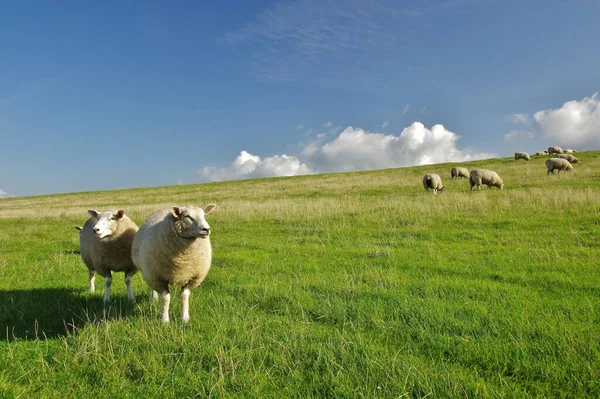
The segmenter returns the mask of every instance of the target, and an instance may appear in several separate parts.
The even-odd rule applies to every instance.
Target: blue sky
[[[0,196],[21,196],[53,193],[195,183],[203,181],[382,168],[510,155],[517,150],[536,152],[554,144],[583,149],[599,149],[600,137],[600,67],[598,28],[600,2],[459,0],[421,1],[306,1],[136,2],[13,2],[0,4]]]

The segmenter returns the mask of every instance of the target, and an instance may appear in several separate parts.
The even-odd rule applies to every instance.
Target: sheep
[[[556,156],[554,157],[559,158],[565,159],[570,162],[568,163],[574,164],[574,163],[578,164],[582,163],[576,157],[570,154],[566,153],[564,154],[556,154]]]
[[[469,172],[467,168],[461,167],[453,167],[451,170],[451,178],[454,179],[458,178],[459,177],[463,178],[468,178],[469,174]]]
[[[539,152],[538,152],[534,155],[537,156],[544,156],[549,154],[545,151],[541,151]]]
[[[571,164],[568,160],[561,158],[550,158],[545,161],[546,166],[547,170],[547,174],[554,174],[554,170],[563,171],[570,172],[574,169]]]
[[[443,192],[444,188],[441,178],[438,174],[429,173],[424,175],[423,180],[423,186],[425,190],[429,191],[429,189],[433,189],[434,196],[435,194],[436,196],[437,192]]]
[[[524,159],[528,161],[531,159],[528,153],[526,152],[516,152],[514,156],[515,160]]]
[[[112,282],[112,272],[125,272],[125,284],[127,288],[127,298],[132,302],[136,301],[131,286],[131,278],[137,271],[131,257],[131,248],[134,237],[138,229],[137,225],[127,216],[123,210],[100,212],[92,209],[88,211],[90,217],[85,223],[80,233],[80,252],[82,260],[89,270],[89,293],[95,293],[95,276],[96,272],[105,278],[103,302],[108,303],[110,299],[110,290]]]
[[[476,185],[479,192],[482,184],[487,185],[489,190],[492,185],[502,190],[504,186],[504,182],[495,171],[484,169],[475,169],[470,172],[469,179],[470,191]]]
[[[204,279],[208,273],[211,265],[212,252],[210,240],[210,227],[204,216],[215,210],[216,204],[210,204],[203,208],[194,206],[182,207],[173,206],[169,209],[158,210],[149,216],[141,226],[134,240],[132,250],[132,257],[135,265],[141,272],[144,279],[152,291],[152,297],[155,298],[156,292],[160,292],[162,299],[162,323],[169,323],[170,290],[168,286],[173,285],[181,286],[182,313],[182,319],[185,324],[189,321],[189,304],[190,290],[199,285]]]
[[[567,154],[573,154],[577,152],[576,150],[570,149],[565,149],[563,152]]]
[[[564,152],[561,147],[555,146],[550,146],[547,151],[549,155],[554,154],[561,154]]]

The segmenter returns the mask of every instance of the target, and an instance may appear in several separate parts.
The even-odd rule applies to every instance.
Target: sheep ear
[[[175,206],[174,205],[171,209],[171,211],[172,215],[176,218],[179,218],[181,214],[181,209],[179,207]]]
[[[74,226],[76,230],[81,231],[82,229],[82,227],[78,226]]]
[[[119,210],[116,214],[116,216],[117,220],[122,218],[125,214],[126,213],[122,210]]]
[[[216,204],[209,204],[203,209],[205,214],[208,214],[212,212],[216,208]]]
[[[88,211],[89,215],[95,218],[98,218],[98,212],[95,210],[91,209],[89,210]]]

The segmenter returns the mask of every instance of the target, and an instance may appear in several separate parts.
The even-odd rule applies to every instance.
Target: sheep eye
[[[194,220],[191,216],[187,215],[185,216],[187,217],[185,217],[188,221],[193,222]]]

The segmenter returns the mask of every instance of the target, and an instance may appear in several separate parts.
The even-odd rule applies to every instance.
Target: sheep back
[[[530,155],[526,152],[516,152],[514,156],[515,160],[524,159],[528,161],[530,160]]]
[[[550,158],[545,161],[546,169],[547,167],[547,174],[554,173],[554,170],[563,171],[567,171],[569,172],[573,170],[573,168],[571,164],[568,160],[561,158]]]
[[[562,154],[563,152],[562,148],[558,146],[550,146],[547,151],[549,155],[550,154]]]
[[[468,178],[469,174],[469,172],[467,168],[463,167],[452,167],[451,172],[451,178],[454,179],[460,177]]]
[[[493,186],[498,188],[503,189],[504,183],[498,174],[494,171],[486,169],[475,169],[470,172],[469,177],[469,181],[471,189],[475,184],[479,188],[483,183],[489,187]]]
[[[580,164],[580,161],[574,156],[568,153],[563,153],[565,154],[556,154],[555,157],[565,159],[570,162],[568,163],[575,164],[573,163]]]

